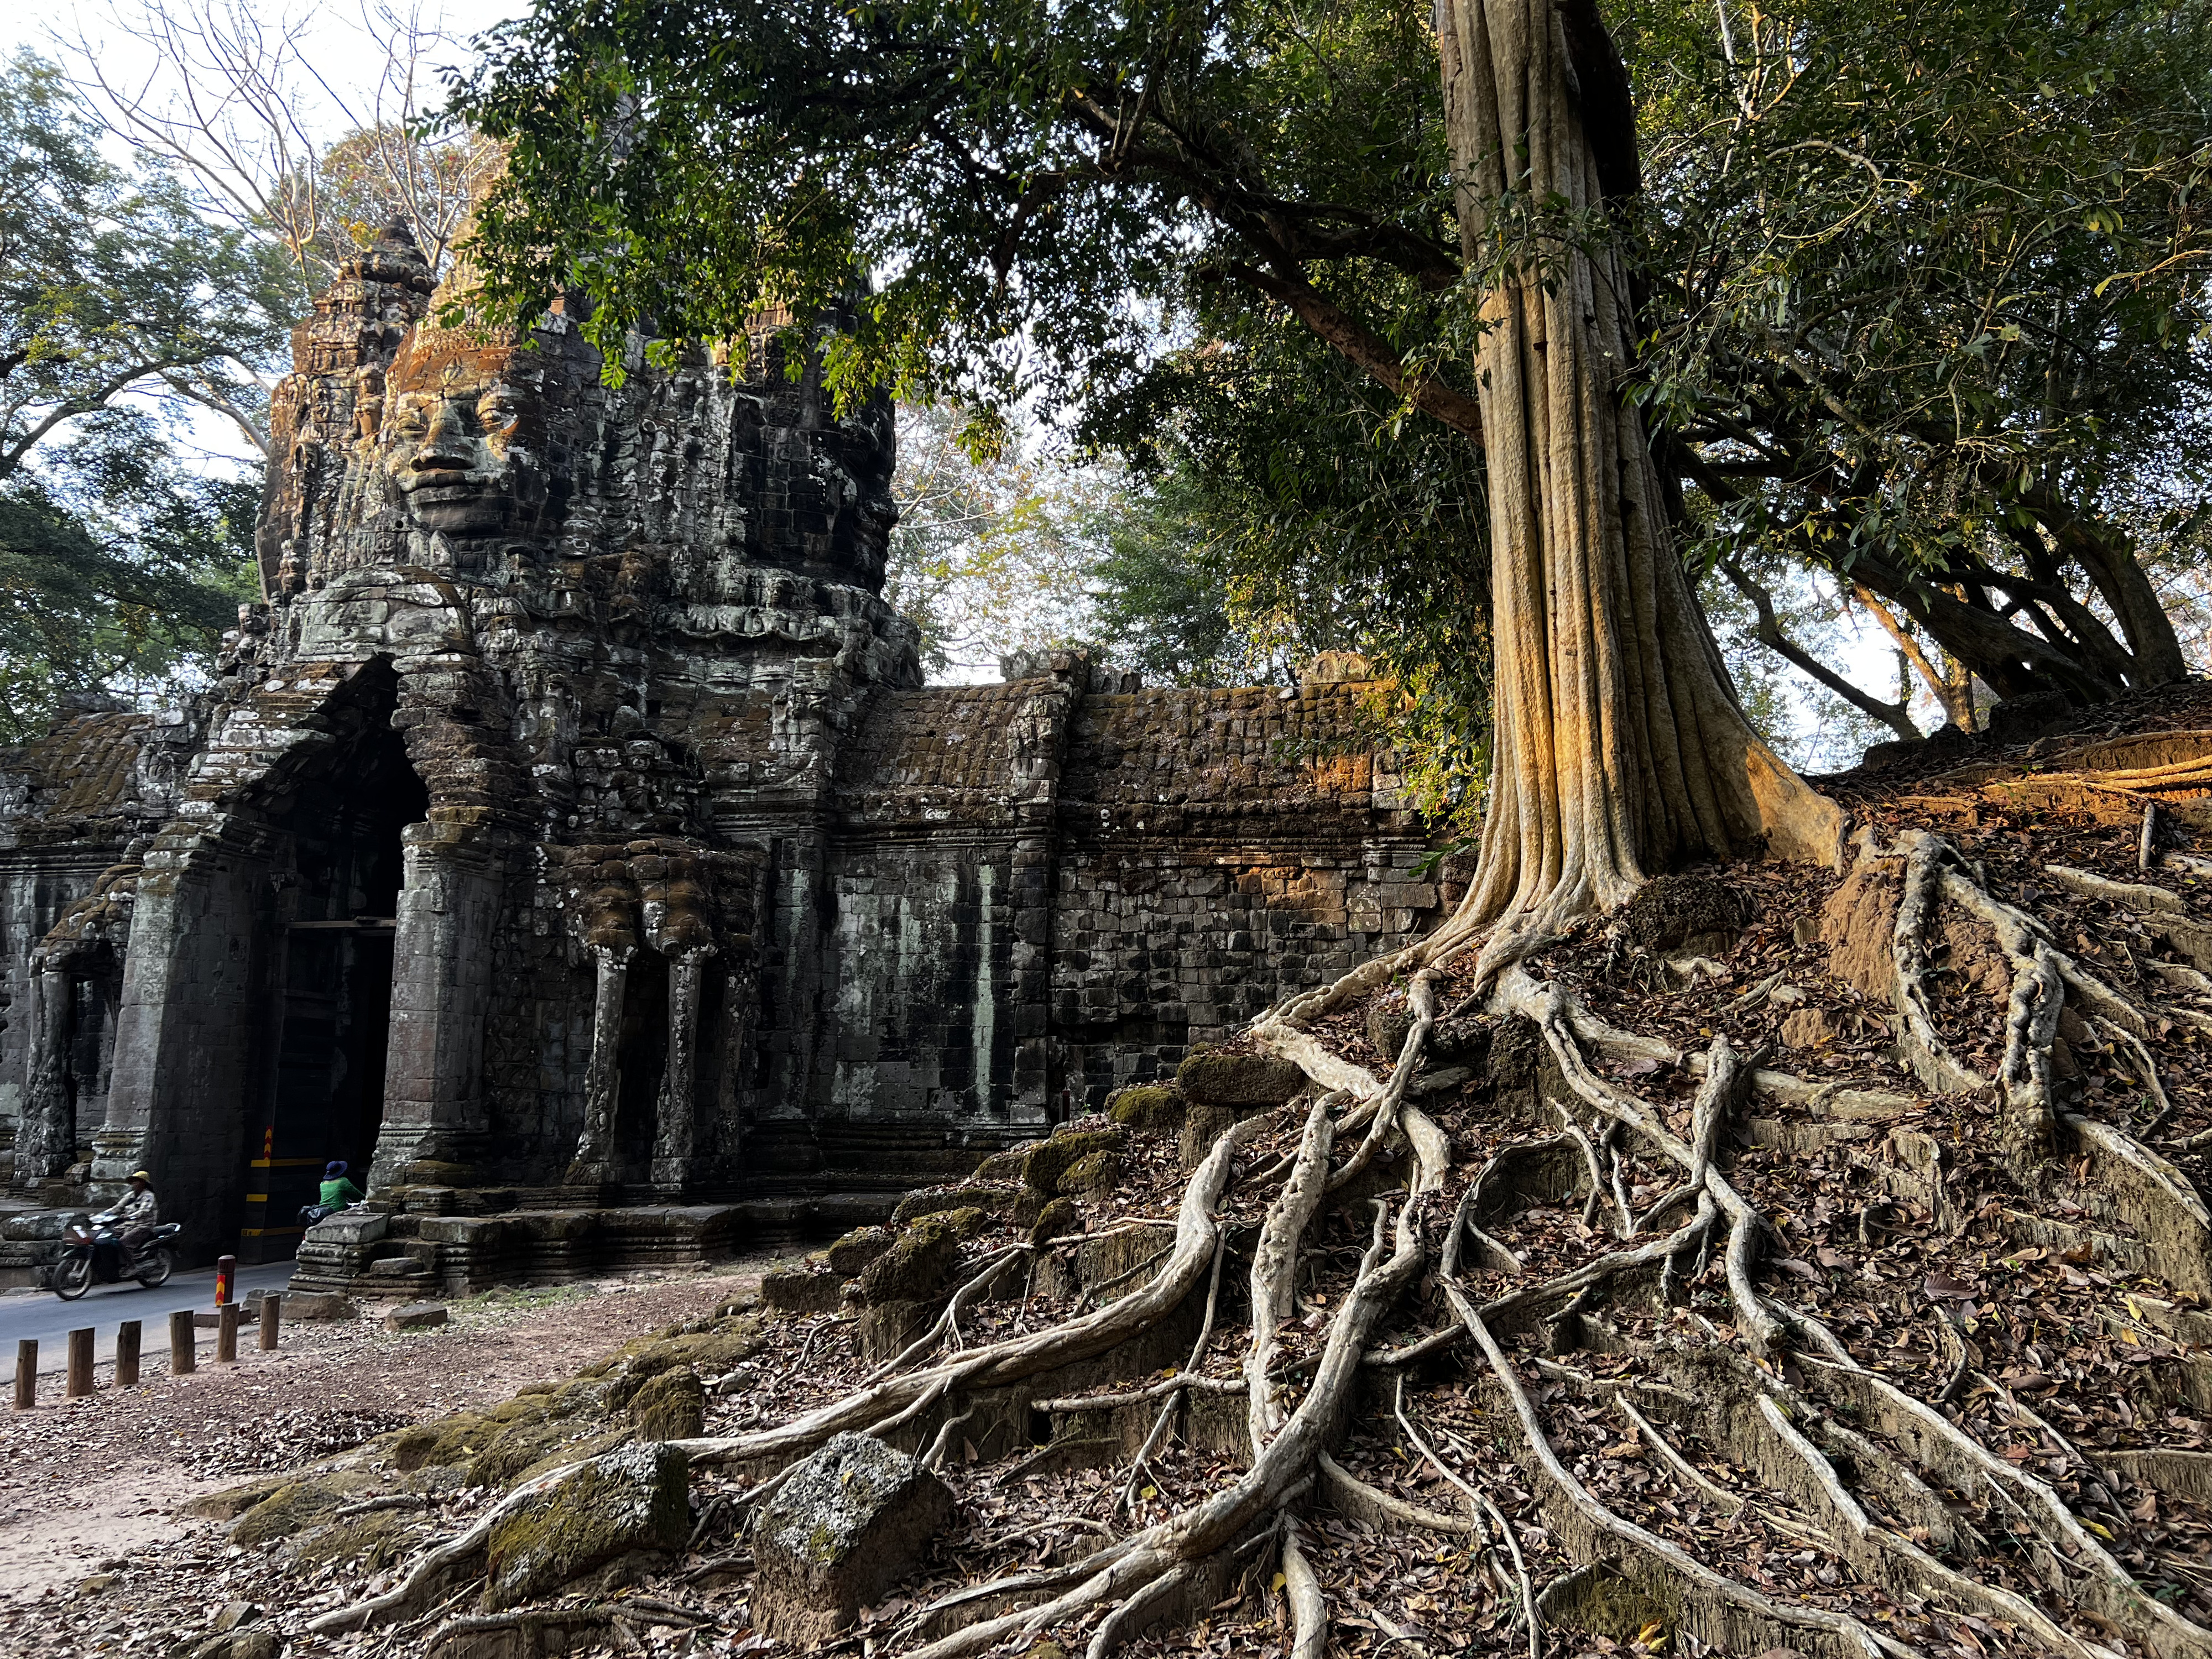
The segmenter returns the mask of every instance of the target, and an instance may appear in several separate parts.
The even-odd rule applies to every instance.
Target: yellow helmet
[[[133,1181],[143,1181],[150,1184],[152,1178],[149,1171],[140,1170],[132,1172],[128,1179]]]

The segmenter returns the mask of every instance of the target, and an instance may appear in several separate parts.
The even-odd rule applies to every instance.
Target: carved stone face
[[[462,535],[494,533],[514,527],[544,499],[543,416],[537,390],[510,371],[514,352],[487,350],[442,362],[396,365],[386,397],[382,465],[411,522],[423,531]]]

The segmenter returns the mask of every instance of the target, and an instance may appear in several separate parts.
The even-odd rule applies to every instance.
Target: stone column
[[[656,1131],[651,1177],[655,1185],[678,1191],[695,1176],[693,1164],[696,1138],[697,1051],[702,986],[712,945],[690,949],[671,962],[669,1021],[666,1063],[658,1103]]]
[[[570,1185],[596,1184],[608,1179],[619,1086],[619,1048],[629,951],[595,946],[592,951],[596,973],[592,1048],[586,1076],[586,1106],[584,1123],[567,1180]]]
[[[16,1142],[15,1175],[16,1184],[26,1186],[63,1176],[75,1158],[76,1127],[67,1076],[72,994],[69,975],[49,965],[39,963],[33,975],[32,1035],[28,1083]]]
[[[242,1223],[246,1120],[258,1107],[271,1028],[267,982],[268,836],[258,827],[192,799],[155,842],[139,883],[120,999],[107,1117],[94,1136],[94,1182],[103,1199],[118,1195],[132,1170],[151,1170],[166,1216],[185,1224],[181,1253],[187,1258],[228,1243]]]
[[[407,825],[403,833],[405,876],[398,902],[390,1036],[383,1119],[370,1171],[371,1190],[412,1178],[447,1185],[470,1185],[489,1136],[482,1075],[485,1025],[492,990],[492,949],[504,874],[495,856],[461,825],[434,820]]]

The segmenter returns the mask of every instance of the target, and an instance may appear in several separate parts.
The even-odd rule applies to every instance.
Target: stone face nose
[[[466,470],[478,459],[475,440],[459,404],[449,402],[441,405],[431,422],[427,436],[412,459],[416,469]]]

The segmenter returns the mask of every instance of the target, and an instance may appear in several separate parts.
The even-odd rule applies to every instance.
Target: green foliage
[[[129,483],[130,518],[111,514],[82,489],[58,495],[43,476],[26,473],[0,483],[0,742],[20,742],[45,730],[67,696],[93,690],[157,696],[212,652],[240,605],[256,595],[250,555],[258,479],[204,479],[158,465]],[[110,465],[88,469],[99,482],[118,482],[123,468]]]
[[[0,480],[12,477],[69,423],[134,393],[159,402],[197,401],[256,431],[264,398],[252,371],[274,363],[283,351],[291,318],[282,256],[241,232],[217,229],[199,218],[179,182],[156,169],[130,173],[101,158],[99,130],[52,67],[25,53],[0,64]]]
[[[252,431],[264,402],[253,370],[274,362],[285,340],[283,265],[243,234],[211,228],[197,216],[174,181],[158,173],[129,173],[100,156],[98,131],[48,64],[21,55],[0,65],[0,739],[21,738],[43,727],[64,696],[96,687],[149,694],[212,647],[243,598],[258,477],[209,478],[181,464],[178,454],[182,403],[219,409]]]
[[[2212,10],[2200,0],[1972,0],[1929,8],[1893,0],[1797,0],[1778,12],[1686,0],[1643,0],[1633,14],[1650,191],[1645,224],[1656,292],[1647,394],[1690,447],[1688,470],[1718,504],[1696,556],[1760,547],[1863,580],[1920,612],[1939,583],[1991,623],[2002,617],[2088,664],[2110,650],[2101,622],[2071,602],[2094,582],[2091,602],[2118,609],[2121,596],[2094,574],[2101,541],[2124,553],[2128,514],[2202,482],[2211,458],[2212,226]],[[2146,648],[2123,614],[2127,652]]]
[[[1433,46],[1414,11],[1341,0],[1296,15],[1264,5],[908,0],[853,6],[821,0],[549,0],[483,39],[487,60],[458,86],[453,112],[507,146],[508,168],[477,220],[489,297],[518,316],[532,313],[567,284],[581,284],[594,301],[588,329],[607,347],[649,319],[659,336],[717,338],[774,305],[806,319],[849,299],[828,355],[833,380],[848,398],[877,383],[1004,409],[1026,392],[1049,404],[1085,401],[1127,382],[1154,354],[1165,307],[1179,310],[1193,282],[1223,262],[1404,261],[1448,281],[1456,273],[1443,192]]]
[[[839,319],[823,349],[842,396],[878,383],[957,393],[977,408],[1069,410],[1084,439],[1128,458],[1149,490],[1108,538],[1097,613],[1115,648],[1166,678],[1200,678],[1328,644],[1362,648],[1389,671],[1398,706],[1380,711],[1425,801],[1472,805],[1480,776],[1488,656],[1482,462],[1472,445],[1415,410],[1419,377],[1463,377],[1474,297],[1498,262],[1547,258],[1565,238],[1630,237],[1646,336],[1630,387],[1657,419],[1665,464],[1692,488],[1680,524],[1703,569],[1724,554],[1863,582],[2005,693],[2054,680],[2094,698],[2160,672],[2157,606],[2131,610],[2134,534],[2204,467],[2208,0],[1909,7],[1903,0],[1819,0],[1755,13],[1697,0],[1637,0],[1620,32],[1638,96],[1646,197],[1579,213],[1540,200],[1489,204],[1490,248],[1466,270],[1442,152],[1435,44],[1421,10],[1343,0],[1293,12],[1231,0],[1194,10],[1151,0],[888,0],[852,7],[818,0],[544,0],[457,88],[455,112],[508,145],[509,171],[482,216],[482,258],[498,301],[520,316],[580,284],[604,344],[641,325],[669,337],[731,336],[765,307]]]
[[[1107,551],[1094,573],[1092,638],[1109,650],[1114,662],[1139,670],[1150,684],[1228,685],[1290,683],[1297,647],[1311,643],[1308,638],[1284,639],[1281,629],[1248,626],[1234,598],[1238,579],[1234,544],[1218,526],[1215,511],[1221,503],[1186,461],[1131,493],[1107,530]]]

